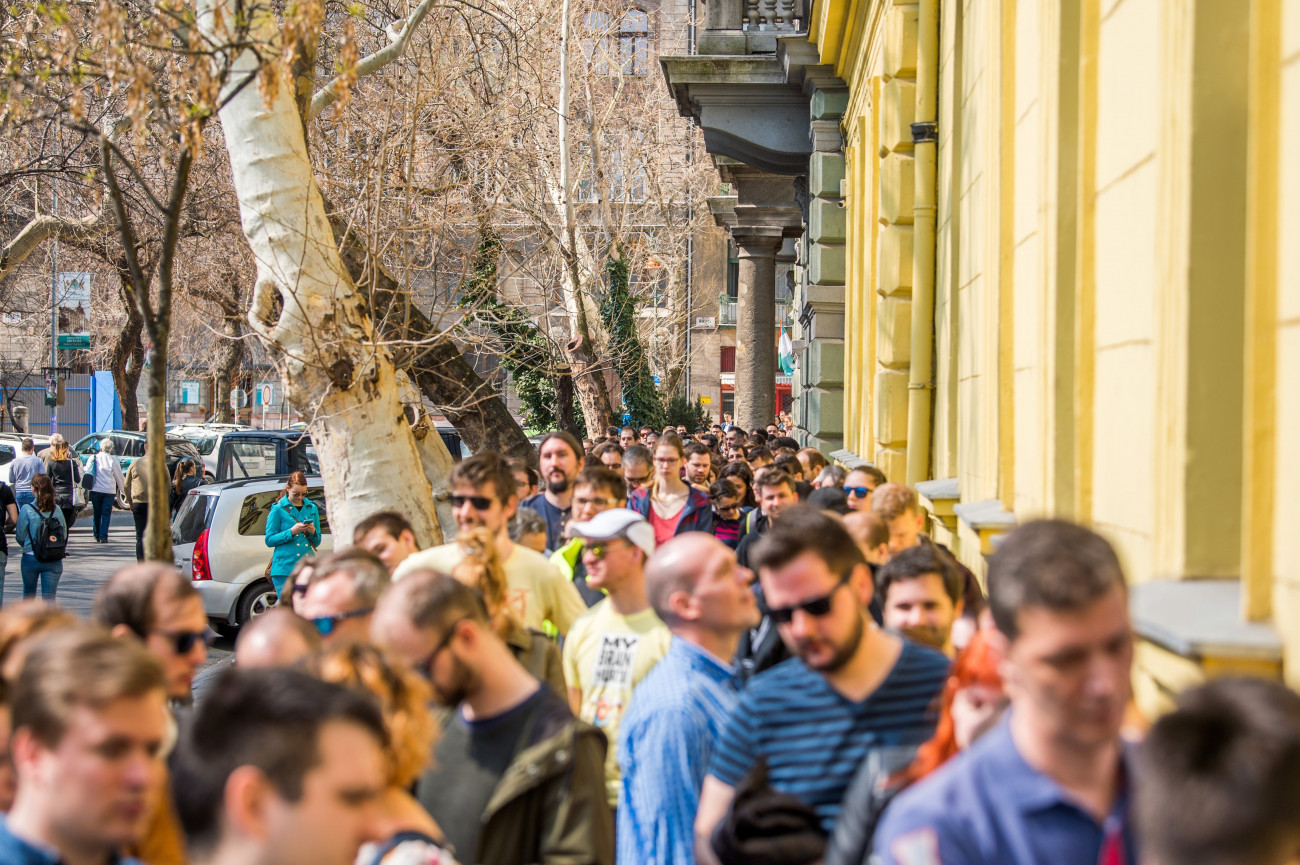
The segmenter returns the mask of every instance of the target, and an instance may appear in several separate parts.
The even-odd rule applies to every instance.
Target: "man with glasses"
[[[509,524],[517,508],[514,479],[508,462],[495,452],[482,452],[455,464],[449,478],[453,511],[459,529],[485,528],[496,537],[498,552],[506,575],[508,604],[525,627],[540,631],[556,633],[565,634],[573,623],[587,608],[577,590],[545,556],[512,541],[509,535]],[[406,559],[394,572],[394,581],[401,581],[411,570],[427,568],[449,574],[465,555],[462,546],[453,542],[418,552]]]
[[[795,657],[750,681],[716,748],[702,790],[695,832],[699,861],[717,862],[710,841],[715,825],[726,816],[737,786],[760,757],[766,759],[771,787],[794,796],[813,809],[828,833],[837,817],[843,796],[861,763],[879,749],[917,746],[932,734],[936,718],[934,706],[948,676],[948,660],[940,654],[880,630],[866,613],[872,590],[869,569],[856,544],[838,519],[806,505],[790,508],[755,547],[753,558],[763,590],[768,618]]]
[[[871,511],[872,495],[876,489],[886,483],[885,475],[877,468],[873,466],[860,466],[851,470],[845,478],[844,489],[848,496],[850,508],[854,510]]]
[[[645,446],[639,445],[633,445],[624,451],[622,458],[622,471],[627,497],[648,485],[653,475],[653,463],[651,451]]]
[[[624,481],[618,474],[608,469],[586,468],[579,474],[574,484],[573,515],[574,522],[585,522],[608,509],[625,507],[626,501]],[[585,565],[582,560],[584,540],[579,537],[574,537],[551,556],[550,560],[575,587],[589,608],[606,598],[603,592],[588,585]]]
[[[370,630],[370,620],[377,601],[390,583],[390,576],[383,562],[376,555],[358,547],[350,547],[322,558],[317,562],[307,591],[299,605],[299,614],[315,626],[324,643],[367,640]]]
[[[462,862],[508,865],[562,861],[611,865],[614,858],[613,824],[601,783],[606,752],[605,736],[573,716],[563,699],[527,672],[492,627],[480,595],[449,576],[422,568],[412,571],[381,598],[372,625],[372,636],[430,680],[437,702],[450,711],[435,749],[432,767],[417,784],[417,797],[442,829]]]
[[[605,591],[608,596],[575,623],[564,645],[563,660],[571,707],[577,716],[603,730],[611,742],[616,741],[618,726],[639,682],[667,652],[672,634],[650,605],[645,584],[645,564],[655,547],[654,530],[636,511],[620,508],[606,511],[585,522],[573,523],[572,532],[584,541],[583,562],[587,569],[588,586]],[[606,759],[606,786],[610,807],[617,806],[620,782],[617,758],[612,747]]]

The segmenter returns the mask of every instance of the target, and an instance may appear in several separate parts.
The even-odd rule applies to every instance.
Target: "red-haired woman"
[[[321,543],[320,517],[318,508],[306,495],[308,489],[305,475],[300,471],[290,474],[282,496],[269,510],[265,528],[265,543],[273,552],[268,574],[278,594],[282,593],[285,583],[299,560],[314,553]]]
[[[999,717],[1006,703],[999,667],[1002,657],[996,631],[979,631],[956,659],[941,699],[939,719],[934,736],[917,750],[913,758],[900,771],[897,766],[906,760],[906,751],[901,749],[892,762],[888,758],[864,764],[846,792],[832,838],[827,847],[823,865],[865,865],[869,860],[873,834],[885,807],[899,792],[930,774],[967,747]]]

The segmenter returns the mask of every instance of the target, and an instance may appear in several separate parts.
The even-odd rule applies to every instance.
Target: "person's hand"
[[[291,534],[296,535],[304,533],[306,527],[304,523],[300,522],[296,522],[291,528]]]
[[[308,523],[303,523],[304,531],[306,533],[314,535],[316,531],[314,524]]]

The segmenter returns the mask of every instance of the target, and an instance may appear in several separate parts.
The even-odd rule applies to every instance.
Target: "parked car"
[[[458,431],[452,426],[448,424],[436,424],[435,428],[443,440],[454,462],[458,462],[472,455],[471,451],[463,442]]]
[[[124,473],[134,461],[143,455],[146,438],[145,432],[113,430],[86,436],[73,445],[73,450],[77,453],[85,468],[94,454],[100,452],[100,443],[105,437],[112,438],[114,445],[114,455],[118,457]],[[169,478],[174,474],[177,463],[186,458],[202,463],[202,456],[190,440],[176,436],[166,435],[165,443],[167,471]],[[118,505],[125,508],[125,497],[119,493]]]
[[[287,475],[297,470],[309,475],[319,475],[319,462],[310,438],[306,432],[293,430],[249,430],[223,433],[215,449],[216,457],[215,478],[217,482]]]
[[[193,443],[203,459],[205,482],[210,483],[216,480],[221,441],[228,434],[247,431],[252,431],[251,427],[235,424],[214,424],[177,425],[170,429],[167,434],[183,437]]]
[[[175,565],[202,595],[206,612],[216,631],[229,635],[276,604],[278,600],[271,581],[265,576],[272,552],[263,539],[269,509],[282,496],[287,477],[279,476],[205,485],[189,491],[171,525]],[[322,538],[318,554],[332,552],[333,544],[320,477],[310,477],[307,495],[320,509]]]

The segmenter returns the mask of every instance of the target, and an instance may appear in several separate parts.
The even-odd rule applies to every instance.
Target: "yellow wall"
[[[940,0],[939,83],[938,207],[936,228],[934,416],[929,444],[932,478],[958,478],[963,502],[997,499],[1020,520],[1050,513],[1089,521],[1114,542],[1132,579],[1244,578],[1243,616],[1273,623],[1287,646],[1290,671],[1300,671],[1300,546],[1290,539],[1300,516],[1300,423],[1300,193],[1300,2],[1289,0],[1059,0]],[[910,171],[896,171],[911,142],[890,141],[890,121],[916,72],[916,6],[883,0],[818,2],[810,38],[851,89],[845,117],[849,221],[846,347],[849,401],[845,446],[901,478],[894,451],[913,446],[888,382],[899,369],[910,321],[897,302],[910,299],[910,248],[893,236],[911,227],[890,213],[889,201],[911,200]],[[958,531],[958,555],[980,565],[972,531]]]

